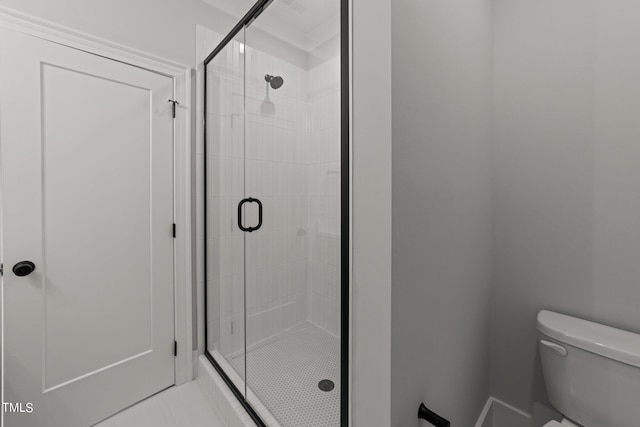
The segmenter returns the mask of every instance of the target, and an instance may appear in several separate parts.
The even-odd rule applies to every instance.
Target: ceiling
[[[260,16],[252,25],[306,51],[310,51],[339,33],[340,0],[275,0]],[[255,3],[255,0],[201,0],[218,9],[239,19],[244,16]]]

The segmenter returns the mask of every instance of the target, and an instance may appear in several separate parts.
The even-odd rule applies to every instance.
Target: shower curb
[[[209,402],[221,416],[227,427],[256,427],[256,425],[233,394],[228,388],[220,376],[211,365],[204,355],[198,357],[198,364],[197,369],[198,375],[196,380],[204,392],[207,397]]]
[[[198,375],[196,380],[203,390],[209,401],[222,417],[228,427],[256,427],[255,423],[247,412],[206,357],[202,354],[198,359]],[[254,403],[255,409],[264,422],[273,427],[281,427],[279,423],[249,389],[249,397]],[[234,372],[231,367],[227,367],[227,372]]]

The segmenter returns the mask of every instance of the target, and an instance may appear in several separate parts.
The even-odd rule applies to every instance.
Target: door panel
[[[5,414],[5,425],[12,427],[63,426],[88,426],[174,383],[173,330],[173,149],[171,103],[173,88],[172,78],[8,30],[2,30],[0,58],[2,203],[4,272],[3,276],[5,329],[5,402],[33,402],[33,414]],[[10,267],[20,260],[33,260],[37,270],[25,277],[14,276]]]
[[[148,108],[151,94],[148,90],[43,63],[42,70],[42,163],[47,166],[43,169],[43,227],[44,259],[42,270],[47,277],[44,308],[45,340],[45,389],[49,389],[101,368],[152,350],[151,300],[150,229],[150,163],[144,160],[150,157],[150,132]],[[87,237],[101,244],[89,252],[84,245],[77,245]],[[103,126],[106,119],[124,126]],[[102,305],[118,307],[117,311],[101,310]],[[122,235],[128,236],[126,249],[121,246]],[[84,354],[76,360],[65,357],[69,354]],[[92,284],[88,285],[77,277],[91,278]],[[123,117],[113,117],[112,112],[119,112]],[[69,162],[77,157],[82,158],[80,162]],[[131,283],[142,284],[130,288]],[[123,211],[122,206],[132,207]]]

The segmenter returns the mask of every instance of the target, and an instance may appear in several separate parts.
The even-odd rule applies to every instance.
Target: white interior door
[[[33,413],[4,413],[3,425],[10,427],[87,427],[174,383],[173,254],[173,128],[170,99],[173,94],[173,79],[156,73],[9,30],[0,30],[0,158],[2,209],[4,348],[4,402],[32,404]],[[35,271],[19,278],[11,268],[24,259],[35,263]]]

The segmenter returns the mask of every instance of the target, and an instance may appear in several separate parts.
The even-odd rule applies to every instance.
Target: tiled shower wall
[[[242,349],[244,343],[243,288],[246,273],[247,345],[252,345],[309,319],[332,334],[339,335],[340,243],[340,127],[339,56],[310,70],[297,67],[235,40],[215,62],[219,65],[217,74],[225,77],[217,92],[210,92],[208,120],[216,126],[209,131],[208,169],[209,231],[208,323],[209,343],[219,343],[216,349],[226,356]],[[237,203],[244,197],[258,197],[264,205],[263,225],[258,233],[242,233],[237,226]],[[266,86],[265,74],[281,75],[285,84],[278,91]],[[255,211],[250,206],[246,211],[245,226],[257,222]]]
[[[309,170],[309,213],[308,217],[309,239],[309,255],[308,272],[310,320],[317,325],[339,337],[340,332],[340,184],[341,180],[340,157],[340,59],[339,56],[325,62],[309,71],[309,106],[311,147],[308,166]]]
[[[251,345],[306,320],[308,316],[306,279],[307,273],[307,213],[308,209],[307,170],[309,147],[308,118],[308,105],[306,101],[307,71],[250,47],[248,39],[245,51],[246,65],[246,195],[259,198],[264,206],[263,225],[259,232],[246,234],[247,314],[247,345]],[[264,77],[268,74],[284,78],[284,85],[276,90],[268,86]]]

